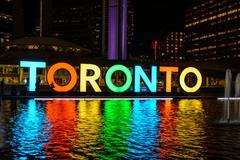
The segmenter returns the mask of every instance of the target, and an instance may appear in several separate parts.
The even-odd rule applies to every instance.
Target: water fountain
[[[224,97],[226,98],[230,98],[231,96],[231,88],[232,74],[230,69],[227,69],[226,71],[225,80]],[[228,100],[226,101],[224,101],[223,110],[223,114],[220,121],[222,123],[228,123],[230,120],[230,101]]]
[[[240,102],[239,100],[235,100],[232,104],[229,99],[225,101],[224,100],[223,110],[223,114],[221,118],[220,123],[240,123]],[[232,77],[231,70],[229,69],[226,70],[225,83],[225,89],[224,94],[225,98],[231,98],[231,87]],[[235,81],[235,92],[234,97],[240,97],[240,73],[238,73],[238,74]]]
[[[235,81],[235,97],[240,97],[240,73],[238,73]]]
[[[4,130],[3,125],[4,127],[3,122],[3,118],[1,118],[0,121],[0,149],[2,149],[4,145]],[[0,106],[0,117],[3,117],[2,111],[3,113],[2,109],[2,106]]]
[[[230,98],[231,96],[231,86],[232,78],[232,74],[230,69],[228,69],[226,70],[225,81],[225,88],[224,97],[226,98]]]
[[[234,103],[234,105],[231,112],[233,113],[231,116],[231,122],[236,123],[240,123],[240,102],[239,100],[235,100]],[[235,95],[236,99],[238,97],[240,97],[240,73],[238,73],[235,81]]]

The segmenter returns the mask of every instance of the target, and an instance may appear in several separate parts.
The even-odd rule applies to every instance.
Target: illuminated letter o
[[[51,86],[52,84],[54,85],[53,89],[58,92],[67,92],[71,90],[75,85],[77,82],[77,75],[76,71],[73,66],[69,65],[71,64],[60,62],[62,63],[57,63],[50,67],[50,68],[47,74],[47,80],[49,85]],[[57,70],[59,70],[60,69],[64,69],[68,71],[70,75],[70,81],[67,85],[63,86],[58,85],[55,81],[54,79],[54,75]]]
[[[183,90],[189,93],[191,93],[195,92],[201,87],[202,81],[202,76],[198,69],[197,69],[193,67],[189,67],[185,69],[184,69],[181,74],[180,77],[180,84]],[[185,82],[185,78],[187,74],[188,74],[191,73],[195,74],[197,78],[197,82],[195,86],[191,87],[188,87]]]
[[[105,79],[107,85],[109,89],[113,91],[114,92],[123,92],[127,90],[130,86],[132,82],[132,75],[128,68],[122,65],[115,65],[111,67],[110,67],[106,74]],[[112,74],[117,71],[122,71],[126,76],[126,81],[124,85],[120,87],[117,86],[112,83]]]

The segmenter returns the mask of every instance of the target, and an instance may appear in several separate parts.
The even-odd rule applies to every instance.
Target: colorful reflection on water
[[[157,111],[157,101],[153,100],[146,101],[142,101],[136,100],[137,101],[133,101],[133,105],[131,117],[131,131],[129,139],[129,153],[126,155],[127,159],[142,159],[146,157],[150,159],[155,158],[159,155],[156,149],[158,138],[158,125],[160,121],[160,118]]]
[[[174,153],[174,157],[181,158],[183,157],[187,159],[193,159],[197,157],[206,158],[203,156],[206,149],[203,143],[206,137],[206,131],[204,127],[205,125],[205,115],[201,101],[193,100],[181,100],[179,103],[178,107],[176,125],[176,140],[178,144],[180,150],[176,150]]]
[[[101,103],[100,101],[81,101],[78,103],[77,114],[78,116],[76,129],[77,131],[77,136],[73,143],[74,144],[72,148],[71,154],[70,154],[72,158],[78,159],[82,159],[85,157],[91,158],[92,159],[97,157],[97,152],[102,149],[98,145],[98,140],[102,126],[102,122]]]
[[[45,130],[45,124],[47,124],[46,120],[45,116],[46,117],[45,113],[41,104],[37,104],[35,100],[29,100],[26,105],[18,105],[20,106],[18,107],[22,109],[17,110],[17,115],[10,120],[14,123],[11,129],[12,136],[11,134],[11,137],[10,146],[12,146],[13,158],[16,159],[24,159],[29,156],[33,155],[38,158],[46,158],[46,153],[43,147],[44,147],[45,142],[46,144],[48,140],[48,134]]]
[[[240,142],[240,130],[238,126],[225,127],[221,125],[217,125],[212,116],[219,107],[219,103],[197,100],[164,101],[150,100],[143,101],[139,100],[130,101],[126,100],[86,101],[43,101],[27,100],[26,102],[4,101],[0,111],[0,159],[14,159],[18,160],[33,159],[133,159],[205,159],[223,156],[235,158],[240,156],[237,152],[240,148],[240,145],[235,144],[233,149],[229,149],[234,142]],[[221,147],[227,151],[218,153],[214,147],[218,148],[221,141],[223,142]],[[228,137],[230,134],[234,134],[234,140]],[[217,134],[215,130],[220,131]]]
[[[76,134],[77,124],[76,122],[77,118],[76,111],[77,107],[75,101],[47,101],[46,104],[45,113],[46,111],[46,118],[48,121],[47,128],[51,127],[48,131],[48,141],[49,142],[44,145],[44,149],[46,150],[46,154],[47,158],[54,159],[52,158],[58,159],[65,158],[63,159],[70,158],[69,152],[73,146],[73,142],[76,138]]]
[[[160,154],[159,158],[161,159],[165,159],[169,157],[173,154],[173,150],[174,150],[177,144],[176,139],[176,125],[177,105],[168,100],[164,102],[160,102],[158,106],[158,113],[159,113],[161,118],[161,122],[158,127],[159,128],[158,132],[160,139],[158,142],[158,147],[157,147],[161,154]]]

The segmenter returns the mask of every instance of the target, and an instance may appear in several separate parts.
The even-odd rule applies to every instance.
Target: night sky
[[[136,22],[135,26],[136,31],[135,44],[136,45],[138,49],[137,48],[138,53],[141,52],[149,52],[150,50],[151,41],[155,39],[162,40],[165,38],[167,32],[172,31],[184,31],[184,21],[185,9],[195,0],[153,0],[141,1],[137,0],[134,4],[136,12]]]
[[[179,30],[183,29],[184,21],[184,12],[186,7],[190,5],[193,0],[148,0],[146,1],[139,1],[135,2],[136,16],[136,20],[138,29],[144,31],[158,31],[163,29],[166,30]]]

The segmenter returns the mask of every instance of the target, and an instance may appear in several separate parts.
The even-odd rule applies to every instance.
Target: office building
[[[127,0],[109,0],[108,5],[108,29],[107,35],[108,33],[108,43],[107,41],[108,46],[107,51],[108,59],[113,60],[126,60],[127,56],[127,32],[128,34],[127,27],[127,4]]]
[[[240,59],[240,54],[239,50],[240,42],[240,6],[240,0],[197,0],[193,5],[186,10],[186,24],[185,22],[186,40],[185,42],[186,46],[186,54],[189,59],[197,61],[231,61]]]
[[[60,2],[56,0],[52,3],[53,12],[52,27],[52,36],[72,42],[80,45],[84,47],[90,48],[97,51],[101,50],[102,36],[102,2],[98,0],[84,0],[78,1],[80,0],[74,0],[70,1],[64,0]]]
[[[175,62],[184,60],[182,55],[183,51],[183,46],[185,33],[183,32],[169,32],[166,37],[164,41],[160,42],[159,49],[159,53],[157,57],[158,61],[173,61]]]
[[[135,8],[133,2],[133,0],[128,0],[128,17],[127,15],[128,24],[127,28],[128,28],[127,40],[128,46],[128,53],[132,54],[130,53],[133,52],[135,46],[134,46],[135,30],[135,22],[136,24],[135,20],[136,16],[135,18]]]
[[[4,42],[8,42],[12,36],[13,28],[13,11],[12,13],[13,7],[13,1],[9,0],[0,0],[0,45],[4,43]]]
[[[32,1],[34,0],[15,0],[13,3],[13,17],[14,21],[13,26],[13,37],[16,38],[20,38],[26,36],[49,36],[51,29],[51,0],[46,1],[42,0]]]

